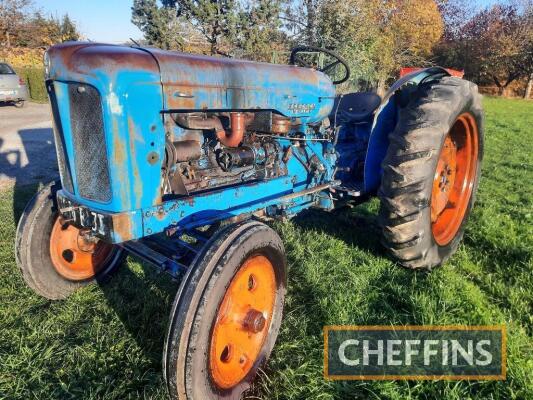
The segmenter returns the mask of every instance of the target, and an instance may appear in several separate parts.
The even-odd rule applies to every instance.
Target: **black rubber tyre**
[[[453,77],[444,77],[440,81],[422,84],[407,103],[399,106],[399,121],[394,131],[389,135],[390,143],[386,156],[382,164],[383,172],[381,186],[378,193],[381,203],[379,220],[383,233],[382,242],[398,262],[404,266],[415,269],[429,269],[441,265],[456,251],[464,233],[465,224],[473,206],[480,176],[480,166],[483,154],[483,114],[480,96],[476,85],[468,81]],[[477,124],[478,138],[477,166],[471,194],[465,213],[458,231],[450,242],[442,246],[437,243],[432,231],[431,208],[432,189],[438,161],[447,135],[457,118],[465,113],[471,114]]]
[[[66,279],[57,272],[52,263],[50,253],[50,237],[52,229],[58,215],[55,203],[55,194],[60,188],[59,182],[54,182],[41,189],[29,202],[23,212],[17,227],[15,247],[16,261],[26,283],[34,292],[46,298],[53,300],[63,299],[67,297],[77,289],[90,283],[102,280],[109,276],[121,263],[126,253],[118,247],[113,249],[113,253],[108,262],[94,278],[82,281],[71,281]]]
[[[249,387],[258,370],[268,359],[278,334],[282,317],[283,304],[286,288],[286,261],[284,248],[281,240],[274,230],[259,222],[245,222],[224,227],[213,236],[198,256],[182,281],[174,302],[170,317],[170,323],[163,356],[163,370],[171,399],[205,400],[210,399],[240,399],[242,395]],[[230,283],[245,260],[256,254],[265,255],[274,267],[277,288],[272,318],[267,336],[259,354],[252,368],[242,381],[228,389],[222,389],[213,382],[209,367],[210,342],[215,318]]]
[[[14,102],[13,105],[17,108],[23,108],[25,104],[25,101],[23,100],[19,100],[21,101]]]

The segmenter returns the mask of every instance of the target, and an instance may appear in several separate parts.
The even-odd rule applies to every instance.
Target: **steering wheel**
[[[327,49],[313,46],[297,46],[291,51],[290,58],[290,65],[299,65],[308,68],[313,68],[321,72],[326,73],[334,68],[340,64],[344,67],[345,75],[341,79],[333,81],[333,84],[336,85],[344,82],[349,79],[351,72],[347,61],[335,52]],[[298,53],[324,53],[330,56],[336,60],[321,68],[317,68],[313,66],[301,59],[296,62],[296,57]]]

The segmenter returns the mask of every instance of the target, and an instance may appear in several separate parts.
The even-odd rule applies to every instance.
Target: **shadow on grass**
[[[171,280],[169,276],[157,274],[153,267],[141,263],[129,256],[114,277],[98,283],[108,303],[123,324],[125,329],[135,340],[139,348],[150,361],[154,369],[160,371],[164,342],[168,326],[170,309],[180,283]]]
[[[304,229],[312,229],[337,238],[352,246],[356,246],[379,256],[388,257],[384,248],[380,243],[381,237],[381,233],[377,221],[377,216],[373,213],[361,207],[354,209],[342,209],[335,212],[330,212],[314,209],[304,211],[292,220],[298,226]]]
[[[40,183],[32,183],[34,184],[20,185],[15,185],[13,192],[13,219],[16,226],[27,204],[37,192],[40,186]]]
[[[11,150],[0,152],[0,174],[15,181],[13,192],[13,216],[16,225],[26,205],[40,187],[58,179],[58,174],[55,148],[53,138],[53,133],[51,128],[37,128],[33,129],[22,129],[18,131],[19,139],[23,149],[11,147]],[[0,149],[2,146],[3,141],[0,137]],[[23,159],[27,158],[27,163]]]

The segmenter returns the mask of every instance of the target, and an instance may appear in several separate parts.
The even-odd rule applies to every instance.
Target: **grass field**
[[[486,152],[478,201],[459,251],[444,267],[430,274],[410,272],[394,265],[380,247],[376,216],[378,204],[374,201],[342,213],[337,219],[321,212],[311,212],[288,223],[275,225],[285,242],[289,261],[289,291],[282,330],[271,361],[249,398],[279,399],[533,399],[533,105],[531,101],[486,99]],[[25,287],[16,267],[13,252],[15,220],[35,187],[0,192],[0,399],[107,399],[166,398],[161,369],[161,356],[168,315],[177,284],[131,259],[109,283],[82,289],[66,301],[51,302],[38,297]],[[503,324],[508,327],[508,376],[505,382],[484,381],[460,382],[437,381],[335,382],[323,380],[322,327],[327,324]]]

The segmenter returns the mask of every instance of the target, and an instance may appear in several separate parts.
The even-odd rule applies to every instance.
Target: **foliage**
[[[273,52],[282,52],[287,51],[287,41],[284,33],[280,31],[281,21],[280,19],[282,4],[281,0],[255,0],[248,2],[246,7],[239,12],[238,21],[234,42],[237,48],[234,52],[237,56],[248,59],[259,61],[271,61]]]
[[[48,99],[44,81],[44,69],[41,67],[20,67],[15,69],[17,73],[26,83],[31,99],[38,102],[46,102]]]
[[[32,0],[0,0],[0,44],[9,47],[13,44],[13,37],[24,30],[25,15],[32,3]]]
[[[237,7],[239,3],[234,0],[221,0],[217,1],[205,0],[164,0],[161,7],[156,0],[135,0],[132,9],[132,22],[140,28],[145,34],[145,38],[149,43],[169,49],[174,48],[183,48],[186,38],[179,34],[188,26],[196,29],[207,43],[211,54],[229,55],[228,50],[230,39],[234,38],[237,26],[238,14]],[[177,38],[172,40],[173,35]]]
[[[132,8],[132,21],[144,34],[144,36],[148,43],[164,49],[179,50],[183,50],[184,44],[183,36],[180,34],[179,27],[181,21],[176,18],[173,11],[163,7],[159,7],[156,0],[134,0]]]
[[[528,77],[533,73],[533,7],[530,2],[528,7],[522,8],[516,3],[498,4],[474,14],[470,19],[466,19],[455,31],[450,32],[436,48],[435,53],[439,62],[458,69],[464,69],[467,78],[482,84],[493,83],[499,87],[501,94],[516,79]]]
[[[210,53],[213,55],[222,55],[229,56],[231,51],[229,47],[237,32],[239,9],[239,4],[237,0],[163,0],[163,5],[165,9],[175,10],[177,17],[183,17],[198,29],[210,46]]]
[[[254,0],[243,3],[236,0],[165,0],[160,7],[156,0],[135,0],[132,9],[132,21],[143,32],[148,43],[167,49],[184,49],[188,48],[193,51],[225,56],[238,56],[256,60],[266,61],[270,60],[273,51],[285,49],[282,43],[283,34],[280,30],[280,24],[281,0]],[[199,38],[207,45],[203,46],[197,42],[197,46],[191,46],[191,39]]]
[[[320,46],[324,46],[324,39],[321,31],[323,28],[320,23],[321,18],[329,17],[328,13],[323,11],[326,1],[322,0],[298,0],[289,3],[286,12],[282,18],[285,22],[285,27],[291,32],[291,36],[294,42],[308,44],[306,45]],[[339,2],[339,7],[345,6],[345,2]]]
[[[444,400],[533,399],[533,315],[533,274],[533,197],[531,157],[533,150],[533,103],[524,101],[486,98],[486,152],[478,200],[459,250],[443,267],[429,274],[410,271],[394,265],[381,247],[375,200],[351,210],[341,211],[336,215],[314,211],[275,227],[282,237],[288,254],[288,294],[281,331],[271,359],[248,398],[273,399],[440,399]],[[109,281],[84,288],[65,301],[52,302],[36,296],[25,286],[15,263],[14,242],[16,223],[24,206],[37,188],[32,186],[0,190],[0,399],[167,399],[161,368],[161,355],[172,302],[177,290],[177,283],[132,258]],[[450,324],[495,324],[506,323],[508,330],[508,376],[506,381],[380,381],[336,382],[323,378],[323,326],[327,324],[387,325]]]
[[[356,0],[346,0],[341,3],[333,0],[324,0],[320,9],[319,35],[323,46],[336,48],[349,61],[354,72],[352,83],[360,79],[378,82],[378,91],[383,92],[386,81],[403,66],[418,65],[424,64],[431,52],[432,47],[440,38],[443,32],[443,22],[436,3],[432,0],[397,0],[388,2]]]
[[[3,47],[9,48],[13,46],[30,48],[47,47],[53,44],[73,40],[79,40],[81,35],[77,30],[76,25],[66,13],[61,20],[52,16],[46,17],[39,11],[32,13],[30,12],[31,0],[0,0],[0,43],[3,43]]]
[[[54,44],[74,40],[79,40],[81,36],[78,31],[74,23],[66,13],[61,20],[51,16],[47,17],[43,16],[41,12],[37,12],[26,19],[23,31],[18,36],[17,41],[20,46],[32,48],[41,47],[48,47]]]
[[[44,53],[44,49],[40,48],[11,47],[10,48],[5,47],[0,49],[0,61],[4,61],[8,63],[14,67],[33,66],[42,66]]]
[[[80,40],[80,35],[74,22],[70,18],[68,14],[65,14],[63,17],[60,28],[61,36],[61,42],[72,41],[76,41]]]

